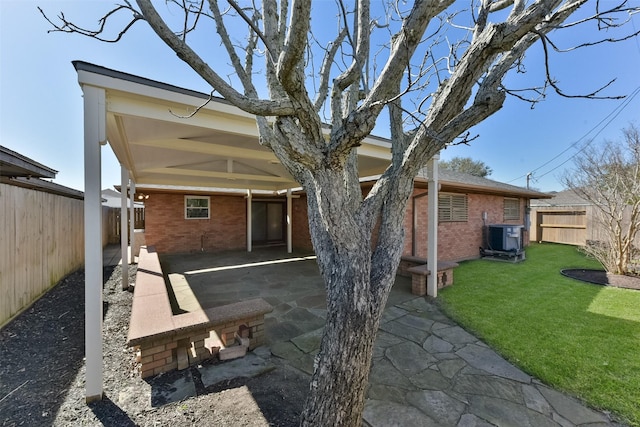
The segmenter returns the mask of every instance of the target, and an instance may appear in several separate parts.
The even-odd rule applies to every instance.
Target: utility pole
[[[530,180],[532,176],[532,172],[529,172],[526,176],[526,187],[529,191],[530,187]]]

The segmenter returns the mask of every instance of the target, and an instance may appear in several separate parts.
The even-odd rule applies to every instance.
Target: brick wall
[[[185,219],[184,194],[171,194],[153,193],[145,202],[146,211],[145,226],[146,244],[155,246],[159,252],[164,253],[190,252],[204,250],[213,252],[246,248],[246,200],[240,196],[224,196],[214,195],[210,196],[210,219]]]
[[[240,196],[220,196],[212,195],[210,199],[211,219],[184,219],[184,194],[161,194],[157,193],[146,200],[146,222],[145,233],[148,245],[154,245],[158,251],[167,253],[200,251],[203,243],[205,250],[212,252],[246,248],[246,199]],[[503,196],[476,194],[468,194],[468,222],[451,222],[439,224],[438,257],[440,261],[456,261],[479,257],[479,248],[482,244],[482,212],[487,212],[487,224],[524,224],[525,200],[520,200],[521,216],[519,220],[505,220],[503,213]],[[428,199],[425,189],[415,189],[408,203],[404,220],[405,236],[403,255],[412,255],[427,258],[427,247]],[[292,226],[293,230],[292,243],[295,250],[312,250],[307,213],[307,200],[305,195],[292,199]],[[417,213],[415,242],[416,253],[413,252],[414,207]],[[528,233],[525,231],[525,246],[529,243]]]
[[[479,248],[482,244],[482,230],[483,224],[482,213],[487,212],[487,224],[507,224],[524,225],[525,199],[520,199],[520,220],[505,220],[503,208],[504,196],[477,194],[468,194],[468,220],[464,222],[443,222],[438,225],[438,259],[442,261],[457,261],[479,257]],[[427,226],[428,218],[427,210],[428,206],[428,197],[415,197],[425,193],[425,189],[416,189],[408,204],[405,219],[405,229],[406,235],[404,245],[403,255],[413,255],[426,258],[427,254],[428,234]],[[414,218],[413,211],[414,206],[418,214],[416,220],[417,225],[415,238],[416,248],[416,253],[412,254],[413,238],[412,234]],[[527,232],[525,232],[524,244],[528,245],[529,241]]]
[[[298,250],[309,251],[313,250],[310,234],[307,211],[307,200],[306,195],[302,195],[298,198],[292,199],[292,246]]]

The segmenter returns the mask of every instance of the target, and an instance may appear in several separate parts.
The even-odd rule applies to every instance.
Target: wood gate
[[[537,242],[548,242],[561,243],[575,245],[585,245],[587,238],[587,210],[574,208],[560,209],[555,208],[551,209],[537,208],[535,211],[535,220],[532,225],[535,224],[535,229],[532,234]]]
[[[108,242],[111,244],[120,243],[120,226],[121,228],[120,216],[121,208],[109,208],[107,221],[108,223]],[[145,228],[145,212],[144,208],[134,208],[134,227],[136,230]]]

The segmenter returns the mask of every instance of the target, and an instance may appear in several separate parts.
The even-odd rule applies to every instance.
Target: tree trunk
[[[303,414],[301,426],[360,426],[373,349],[384,301],[376,300],[369,290],[369,262],[360,255],[351,253],[342,257],[336,257],[334,263],[334,274],[327,279],[328,297],[327,295],[328,311],[320,352],[316,357],[310,392]]]
[[[309,218],[315,251],[327,291],[327,317],[320,350],[314,361],[314,373],[311,380],[310,391],[302,416],[301,426],[360,426],[374,345],[382,313],[394,280],[403,245],[403,231],[402,226],[407,199],[413,188],[413,179],[395,180],[384,203],[366,213],[362,212],[364,202],[353,202],[355,187],[362,194],[357,180],[351,190],[332,170],[324,176],[316,177],[315,187],[320,191],[307,190],[309,198]],[[378,241],[373,245],[373,234],[377,223]],[[332,224],[331,232],[326,224]]]

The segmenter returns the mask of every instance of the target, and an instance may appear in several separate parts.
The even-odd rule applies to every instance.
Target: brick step
[[[221,339],[215,331],[212,331],[207,339],[204,340],[204,346],[210,353],[212,357],[217,355],[221,361],[234,359],[245,356],[247,351],[250,346],[250,339],[247,337],[242,337],[236,332],[234,341],[225,345]],[[241,329],[242,333],[245,332]]]

